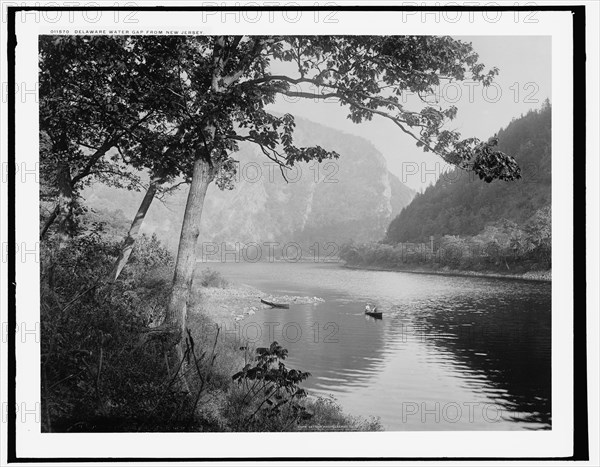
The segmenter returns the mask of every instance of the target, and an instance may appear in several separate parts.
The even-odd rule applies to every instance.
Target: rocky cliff
[[[323,244],[330,242],[341,243],[351,239],[355,241],[374,241],[382,238],[389,223],[413,198],[415,193],[388,171],[385,159],[369,141],[298,118],[295,134],[297,144],[303,146],[318,145],[339,152],[339,160],[300,164],[293,170],[286,172],[288,181],[284,180],[277,166],[264,157],[259,148],[249,144],[243,145],[235,157],[240,163],[234,190],[222,191],[212,184],[208,191],[201,229],[201,242],[228,243],[297,242],[302,245]],[[161,201],[155,201],[149,212],[143,229],[144,233],[155,233],[171,247],[177,246],[188,187],[183,188]],[[121,209],[126,217],[133,216],[143,194],[106,187],[96,184],[83,193],[91,208],[113,210]]]

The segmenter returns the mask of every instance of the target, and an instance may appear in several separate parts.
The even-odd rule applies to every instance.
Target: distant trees
[[[522,178],[510,184],[495,183],[487,184],[475,178],[472,173],[456,169],[448,174],[442,174],[434,186],[428,187],[424,194],[418,194],[415,198],[390,224],[387,231],[385,242],[392,244],[400,242],[426,242],[431,234],[438,239],[446,235],[475,236],[489,224],[503,218],[511,220],[521,225],[526,223],[536,211],[551,203],[551,106],[547,100],[539,111],[531,111],[521,118],[514,120],[504,129],[498,132],[499,148],[515,156],[522,170]]]
[[[131,176],[131,169],[146,170],[159,185],[178,176],[190,183],[170,296],[163,327],[178,342],[185,327],[186,305],[196,259],[195,252],[206,191],[213,181],[222,188],[231,187],[235,173],[235,153],[241,140],[256,144],[265,156],[279,165],[283,173],[297,162],[335,158],[339,155],[322,147],[297,147],[294,143],[294,116],[275,116],[266,109],[278,95],[311,99],[334,99],[348,110],[348,117],[357,124],[377,116],[390,120],[426,151],[432,151],[451,164],[472,171],[484,181],[518,179],[521,171],[513,158],[498,150],[495,138],[485,142],[472,138],[462,139],[458,132],[445,129],[444,124],[456,116],[456,107],[443,108],[426,98],[442,80],[476,80],[488,86],[497,73],[496,68],[485,72],[470,44],[447,37],[419,36],[161,36],[102,37],[45,37],[41,43],[41,133],[49,141],[42,151],[42,166],[47,175],[48,197],[55,200],[61,235],[68,233],[79,186],[95,177],[114,183]],[[420,108],[407,110],[400,97],[409,91],[422,97]],[[274,62],[287,63],[290,73],[272,72]],[[150,192],[139,212],[141,220],[154,194]],[[134,242],[137,226],[133,223],[130,237]],[[110,148],[118,150],[109,156]]]
[[[472,236],[444,235],[436,240],[432,251],[429,242],[403,242],[392,245],[384,243],[346,244],[340,247],[340,258],[350,265],[366,267],[412,268],[422,266],[429,269],[448,268],[456,270],[479,270],[505,272],[526,272],[532,270],[548,270],[551,266],[551,206],[545,206],[537,211],[525,224],[518,224],[510,220],[502,219],[486,226],[479,234]]]

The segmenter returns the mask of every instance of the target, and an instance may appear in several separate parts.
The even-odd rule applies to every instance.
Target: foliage
[[[159,43],[142,39],[133,40],[125,36],[45,36],[40,39],[40,130],[49,141],[48,152],[42,151],[45,173],[52,173],[52,166],[68,165],[74,184],[85,181],[88,176],[98,177],[106,182],[120,183],[123,177],[131,177],[127,167],[156,169],[156,152],[162,147],[174,143],[169,138],[168,124],[173,118],[175,107],[168,91],[175,64],[172,51],[177,47],[177,38],[162,37]],[[134,158],[121,152],[105,158],[108,149],[115,148],[124,151],[137,150],[141,141],[151,141],[155,146]],[[168,175],[177,175],[184,161],[171,158]]]
[[[83,226],[85,226],[88,233],[94,228],[98,228],[104,240],[117,242],[122,240],[124,232],[127,232],[131,222],[125,215],[121,209],[107,209],[102,207],[96,208],[90,203],[85,202],[89,207],[85,213],[81,215],[79,220]]]
[[[337,158],[338,153],[315,144],[305,148],[294,141],[295,120],[291,114],[273,115],[265,109],[280,95],[313,99],[333,98],[348,109],[348,117],[357,124],[377,116],[389,119],[426,151],[434,152],[453,165],[472,171],[485,181],[518,179],[521,171],[512,158],[496,148],[496,140],[483,142],[443,128],[456,114],[456,108],[427,103],[419,109],[407,110],[399,101],[408,91],[424,97],[444,80],[474,80],[488,86],[498,70],[484,70],[470,44],[444,36],[45,36],[40,39],[40,152],[43,200],[54,203],[41,234],[59,217],[58,234],[43,242],[42,287],[42,364],[44,429],[77,431],[114,430],[174,430],[199,428],[196,409],[209,388],[216,356],[218,332],[209,359],[189,331],[181,360],[173,362],[173,345],[139,336],[160,335],[154,328],[164,314],[167,326],[184,319],[187,297],[199,225],[184,221],[182,246],[173,278],[175,288],[168,287],[172,259],[155,238],[142,238],[121,281],[110,285],[104,281],[118,252],[118,244],[104,238],[105,223],[96,220],[86,225],[87,210],[80,201],[80,189],[94,179],[134,189],[140,185],[133,171],[145,171],[161,184],[179,177],[197,188],[188,199],[199,200],[198,193],[214,180],[220,188],[231,188],[236,168],[234,156],[240,142],[253,143],[283,170],[297,163]],[[241,398],[226,426],[281,430],[293,427],[310,416],[302,401],[307,394],[299,386],[310,374],[285,367],[286,350],[275,343],[259,350],[253,367],[250,363],[233,377],[241,392],[227,393]],[[273,75],[271,65],[275,61],[291,63],[296,70],[295,76]],[[200,223],[199,206],[192,206],[196,224]],[[306,92],[309,85],[318,92]]]
[[[229,285],[227,280],[217,271],[211,270],[210,268],[206,268],[201,272],[199,280],[201,287],[208,287],[225,288]]]
[[[470,44],[445,36],[147,36],[47,37],[40,42],[41,65],[43,156],[49,176],[57,168],[47,184],[55,188],[56,207],[39,234],[43,235],[60,212],[59,232],[62,240],[72,235],[80,182],[99,170],[117,177],[130,168],[146,169],[157,184],[180,175],[191,184],[181,235],[171,295],[165,317],[165,327],[184,329],[185,305],[189,292],[202,206],[207,186],[214,181],[221,189],[232,187],[236,166],[233,156],[242,141],[256,144],[267,158],[280,165],[281,172],[299,162],[319,161],[340,157],[336,152],[319,146],[301,147],[294,143],[295,118],[289,113],[279,117],[265,110],[280,95],[314,99],[334,98],[348,110],[348,116],[355,124],[370,120],[376,115],[392,121],[399,129],[413,138],[424,151],[433,151],[450,163],[474,172],[486,181],[519,179],[521,170],[511,157],[496,149],[496,139],[484,143],[474,138],[461,139],[460,133],[445,129],[445,124],[456,117],[457,107],[444,108],[423,98],[443,81],[471,79],[487,86],[498,72],[496,68],[487,71]],[[409,92],[417,94],[425,104],[421,109],[407,110],[399,98]],[[289,75],[273,74],[271,63],[289,62],[296,71]],[[119,154],[106,160],[107,150],[116,146]],[[313,93],[305,91],[308,85],[318,90]]]
[[[547,270],[551,268],[551,220],[550,207],[546,206],[537,211],[527,222],[521,224],[505,219],[488,225],[476,236],[464,236],[446,235],[436,240],[432,251],[429,243],[400,243],[393,245],[382,243],[372,243],[360,244],[348,243],[340,246],[340,258],[350,265],[363,266],[381,266],[395,268],[422,266],[430,268],[447,268],[461,270],[480,270],[504,272],[524,272],[536,270]]]
[[[547,206],[537,211],[533,215],[525,226],[525,236],[527,242],[525,248],[531,252],[547,264],[551,264],[552,242],[552,222],[551,207]]]
[[[97,177],[107,183],[139,188],[139,179],[130,169],[146,170],[163,182],[180,176],[189,181],[194,161],[200,154],[210,163],[219,188],[232,188],[236,169],[234,155],[241,140],[256,144],[265,156],[281,166],[282,172],[298,162],[339,157],[337,153],[317,145],[302,148],[294,143],[295,118],[290,114],[276,116],[265,109],[279,95],[313,99],[334,99],[348,109],[348,118],[357,124],[377,116],[391,120],[400,130],[412,137],[423,150],[434,152],[451,164],[474,172],[485,181],[519,179],[520,171],[513,158],[498,150],[496,138],[484,143],[473,137],[462,140],[458,132],[445,129],[445,124],[455,118],[457,110],[454,106],[444,109],[426,99],[442,81],[471,79],[488,86],[499,71],[494,68],[487,71],[470,44],[444,36],[46,36],[40,39],[40,134],[44,197],[58,197],[58,203],[72,203],[82,185]],[[289,62],[296,68],[296,76],[272,74],[271,65],[274,61]],[[409,111],[400,101],[405,93],[419,94],[424,106]]]
[[[435,184],[416,196],[410,205],[403,209],[400,213],[389,225],[385,241],[391,244],[402,242],[428,242],[431,235],[437,240],[446,235],[475,236],[489,224],[502,218],[523,224],[539,209],[551,203],[551,108],[548,101],[539,111],[531,111],[526,115],[511,122],[506,129],[498,132],[499,147],[515,156],[522,169],[522,179],[509,184],[494,183],[488,184],[474,178],[467,173],[458,169],[441,175]]]
[[[222,333],[207,317],[195,312],[190,321],[180,368],[165,368],[164,349],[157,341],[140,347],[140,336],[161,321],[170,285],[172,258],[153,237],[142,237],[122,275],[122,281],[107,285],[104,280],[118,251],[118,243],[103,238],[107,232],[88,224],[86,231],[69,242],[68,247],[56,251],[53,238],[42,243],[41,351],[42,361],[42,431],[75,432],[102,431],[221,431],[248,429],[242,427],[238,412],[231,410],[237,388],[230,375],[243,363],[238,341]],[[296,407],[302,393],[293,393],[293,385],[307,374],[291,370],[279,371],[279,366],[271,375],[281,378],[269,384],[284,394],[288,403],[280,408],[279,415],[268,419],[263,429],[301,429],[297,417],[306,410]],[[278,347],[260,354],[262,365],[274,355],[284,356],[288,352]],[[256,409],[259,400],[248,397],[243,406],[244,415]],[[339,413],[330,422],[349,426],[353,420]],[[191,392],[184,391],[177,383],[177,375],[184,375]],[[256,420],[265,414],[258,412]],[[319,419],[328,420],[325,414]]]
[[[163,355],[158,347],[149,347],[141,351],[136,347],[141,332],[164,313],[164,298],[168,291],[169,275],[161,275],[162,268],[169,268],[170,260],[152,240],[145,241],[141,252],[153,251],[153,260],[135,261],[126,268],[127,280],[122,283],[106,284],[104,280],[118,251],[118,244],[103,240],[99,232],[94,230],[71,240],[67,248],[57,249],[52,240],[42,243],[41,333],[43,426],[45,431],[151,430],[180,423],[183,407],[180,395],[172,390],[165,395],[165,372]],[[162,396],[164,401],[159,408],[151,404]]]
[[[349,416],[343,412],[342,407],[338,404],[333,396],[328,397],[321,396],[307,400],[306,405],[307,410],[314,416],[300,424],[299,431],[314,430],[321,431],[359,431],[363,432],[370,431],[382,431],[383,427],[380,422],[379,418],[373,417],[365,418],[353,416]]]
[[[174,67],[173,55],[170,51],[173,40],[164,39],[163,49],[151,49],[141,40],[134,42],[124,36],[45,36],[40,39],[40,145],[41,200],[52,203],[51,214],[44,219],[42,238],[57,217],[59,221],[57,230],[63,237],[77,235],[75,225],[81,203],[80,190],[94,181],[99,180],[110,185],[138,191],[142,186],[137,170],[147,170],[163,184],[185,171],[188,160],[181,151],[177,151],[178,136],[173,130],[174,104],[169,97],[168,87]]]
[[[268,348],[261,347],[256,349],[256,357],[252,363],[247,363],[242,370],[232,375],[232,380],[237,383],[239,388],[237,410],[239,410],[234,419],[236,430],[261,431],[283,431],[288,430],[295,424],[308,419],[312,416],[300,402],[308,393],[298,385],[310,376],[310,373],[287,368],[283,361],[287,358],[288,351],[280,346],[277,342],[273,342]]]

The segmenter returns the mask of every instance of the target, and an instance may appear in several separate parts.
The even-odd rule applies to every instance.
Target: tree
[[[55,202],[39,234],[43,239],[53,223],[58,220],[59,247],[75,233],[79,189],[95,180],[115,186],[138,190],[143,186],[138,175],[139,171],[150,171],[150,181],[139,209],[126,236],[109,280],[116,280],[129,257],[139,233],[141,225],[155,195],[167,191],[163,185],[189,173],[188,152],[181,145],[182,126],[181,111],[171,98],[175,82],[182,78],[176,68],[180,57],[179,48],[183,41],[176,37],[156,41],[140,37],[69,36],[59,37],[44,36],[40,42],[40,112],[42,180],[42,199]]]
[[[53,223],[59,221],[58,234],[63,239],[73,235],[76,221],[73,214],[77,206],[80,189],[94,179],[109,184],[139,190],[141,180],[132,169],[155,169],[152,175],[162,180],[175,177],[181,173],[181,164],[162,164],[161,159],[169,146],[176,144],[176,126],[172,125],[173,105],[168,90],[174,75],[171,48],[177,45],[164,40],[158,48],[154,41],[133,40],[123,36],[43,36],[40,41],[40,156],[42,179],[42,199],[55,202],[40,232],[40,238],[44,237]],[[143,149],[143,154],[135,153]]]
[[[551,206],[547,205],[537,211],[529,220],[525,226],[525,234],[528,251],[535,255],[544,262],[546,267],[551,267],[552,245],[552,228],[551,224],[552,220]]]
[[[283,175],[295,162],[336,158],[338,154],[320,147],[296,147],[293,137],[295,123],[292,115],[275,116],[266,110],[278,95],[312,99],[335,99],[348,110],[348,118],[357,124],[377,116],[390,120],[427,152],[432,151],[451,164],[472,171],[487,182],[497,179],[510,180],[520,177],[519,168],[513,158],[497,150],[497,140],[461,139],[459,133],[445,129],[445,124],[456,116],[456,107],[443,108],[426,97],[444,80],[477,80],[488,86],[498,70],[485,71],[471,45],[448,37],[394,36],[178,36],[78,37],[74,39],[50,38],[44,55],[51,92],[45,98],[42,129],[50,137],[49,152],[43,159],[56,168],[56,186],[60,186],[58,206],[72,206],[77,182],[106,174],[112,184],[130,168],[148,170],[153,180],[173,180],[177,175],[190,182],[171,292],[162,329],[179,341],[185,328],[186,304],[196,259],[195,250],[207,187],[214,181],[223,189],[232,186],[236,163],[233,157],[241,140],[258,145],[265,156],[278,164]],[[414,110],[406,109],[400,98],[408,91],[421,97]],[[151,187],[139,210],[141,220],[152,198]],[[272,72],[274,62],[293,68],[293,73]],[[134,242],[138,226],[136,217],[129,232]],[[106,158],[109,147],[118,147],[118,156]],[[66,82],[64,91],[55,79]],[[131,246],[131,241],[125,241],[125,250]],[[63,215],[67,222],[73,216]]]
[[[446,37],[391,36],[324,36],[304,37],[282,36],[202,36],[188,39],[195,52],[186,83],[178,90],[182,109],[195,116],[185,138],[195,157],[179,245],[172,290],[163,327],[179,339],[185,327],[186,303],[195,262],[195,249],[206,190],[217,174],[229,181],[234,167],[232,156],[239,141],[249,141],[259,145],[264,154],[284,169],[299,161],[321,160],[339,155],[319,147],[299,148],[293,145],[294,116],[275,117],[264,109],[279,95],[313,99],[335,99],[348,109],[348,118],[357,123],[379,116],[390,120],[402,131],[414,139],[424,151],[432,151],[454,165],[473,171],[488,183],[494,179],[512,180],[520,177],[519,168],[514,159],[496,149],[497,139],[482,142],[474,138],[461,139],[457,132],[444,129],[444,124],[455,117],[457,109],[453,106],[446,109],[430,104],[426,97],[443,80],[474,79],[488,86],[497,72],[496,68],[486,72],[469,44]],[[399,98],[408,91],[420,95],[423,105],[419,111],[405,109]],[[296,72],[292,75],[271,73],[272,61],[286,62],[294,65]],[[313,92],[306,91],[306,86],[313,86]]]
[[[110,274],[109,279],[110,283],[116,281],[129,258],[139,234],[143,221],[153,200],[160,182],[157,178],[150,180],[149,186],[145,194],[132,223],[123,242],[123,244],[118,257]]]

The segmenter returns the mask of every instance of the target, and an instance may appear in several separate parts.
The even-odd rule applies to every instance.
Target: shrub
[[[232,380],[237,383],[237,390],[231,391],[230,404],[228,408],[228,416],[234,431],[286,431],[292,429],[294,425],[311,417],[305,406],[300,403],[307,395],[306,391],[300,387],[300,383],[309,377],[310,373],[287,368],[284,362],[289,352],[280,346],[277,342],[273,342],[268,348],[262,347],[256,349],[256,356],[252,362],[248,363],[238,372],[232,376]]]
[[[399,269],[425,266],[431,269],[487,270],[516,273],[551,268],[551,212],[549,206],[538,211],[524,224],[520,225],[507,219],[503,219],[488,225],[477,235],[464,237],[446,235],[440,238],[432,251],[428,243],[417,244],[411,243],[400,243],[392,247],[384,243],[345,244],[340,247],[340,258],[349,265],[367,267],[374,266],[395,267]]]
[[[112,285],[104,282],[118,253],[119,243],[104,241],[97,232],[90,232],[70,241],[66,247],[58,249],[54,239],[43,243],[42,252],[41,329],[43,431],[146,431],[187,429],[193,421],[188,414],[193,401],[168,384],[168,371],[165,366],[164,349],[158,344],[151,344],[138,348],[140,333],[161,318],[169,288],[170,256],[165,254],[155,239],[143,239],[133,262],[124,269],[123,278]],[[143,254],[152,258],[142,259]]]
[[[334,399],[325,397],[309,398],[306,391],[299,385],[309,377],[310,373],[287,368],[284,362],[289,352],[274,341],[268,348],[256,348],[256,357],[232,377],[234,383],[228,392],[222,411],[223,417],[230,431],[379,431],[383,428],[378,418],[367,419],[350,416],[344,413],[342,408]],[[241,347],[247,356],[249,351],[246,347]]]
[[[210,268],[206,268],[201,272],[199,281],[202,287],[226,288],[229,284],[227,280],[217,271],[211,270]]]

